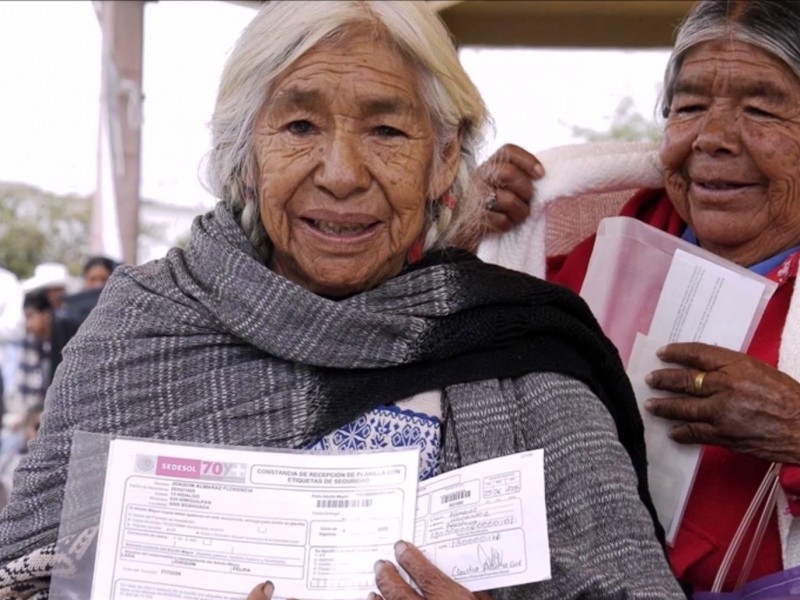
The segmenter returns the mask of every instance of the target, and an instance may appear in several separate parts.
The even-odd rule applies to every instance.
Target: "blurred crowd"
[[[103,256],[90,256],[84,263],[80,277],[71,276],[66,266],[59,263],[43,263],[37,266],[32,277],[21,281],[12,273],[0,266],[0,391],[2,418],[0,432],[0,507],[4,506],[10,492],[14,469],[27,449],[28,444],[36,435],[47,389],[62,358],[62,351],[96,304],[103,287],[117,265],[116,261]]]

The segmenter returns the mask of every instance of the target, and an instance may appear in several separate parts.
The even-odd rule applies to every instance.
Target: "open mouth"
[[[694,183],[698,186],[704,189],[709,190],[719,191],[736,190],[748,187],[754,184],[747,183],[731,182],[707,181],[695,181]]]
[[[346,237],[355,237],[365,233],[377,226],[378,222],[366,223],[345,223],[329,221],[318,219],[307,219],[302,219],[313,228],[327,235]]]

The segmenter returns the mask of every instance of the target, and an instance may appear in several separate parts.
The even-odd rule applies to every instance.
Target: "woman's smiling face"
[[[701,43],[687,53],[677,78],[661,149],[661,158],[665,168],[665,187],[679,214],[694,230],[702,247],[744,266],[749,266],[800,243],[800,81],[784,62],[759,48],[739,41],[726,40]]]
[[[408,250],[423,231],[427,199],[437,198],[447,190],[453,177],[433,177],[435,142],[430,116],[418,92],[419,82],[415,72],[392,47],[368,33],[356,33],[335,44],[325,42],[305,54],[276,82],[255,124],[254,144],[258,173],[258,193],[262,222],[273,245],[270,268],[316,293],[338,297],[373,287],[402,269]]]

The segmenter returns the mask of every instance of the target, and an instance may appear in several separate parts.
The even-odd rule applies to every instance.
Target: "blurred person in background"
[[[48,262],[36,266],[32,277],[23,281],[21,286],[25,294],[39,290],[44,290],[48,301],[51,307],[58,311],[63,306],[65,297],[67,294],[68,288],[72,283],[72,279],[66,266],[60,263]]]
[[[23,292],[19,281],[15,275],[6,269],[0,267],[0,423],[5,412],[5,395],[10,393],[14,386],[14,376],[16,371],[17,351],[23,337],[23,314],[22,310],[23,298]]]
[[[37,435],[43,409],[43,404],[37,404],[28,408],[22,420],[9,427],[4,433],[3,444],[0,448],[0,508],[4,507],[11,492],[14,472],[22,457],[28,450],[28,445]]]
[[[72,283],[67,267],[61,263],[47,262],[36,266],[32,277],[22,282],[22,290],[25,295],[20,305],[25,313],[25,335],[22,343],[19,362],[17,366],[17,395],[13,404],[9,407],[9,411],[15,415],[18,421],[29,407],[43,402],[50,365],[49,322],[51,313],[63,307],[67,289]],[[42,333],[37,335],[34,331]]]
[[[87,258],[82,269],[82,290],[66,296],[63,307],[59,313],[63,318],[79,325],[85,320],[98,301],[101,293],[112,273],[119,263],[107,257],[95,255]]]
[[[111,274],[118,265],[116,261],[104,256],[95,255],[86,259],[82,270],[83,290],[102,289],[111,275]]]
[[[25,334],[17,375],[18,395],[20,406],[14,407],[14,412],[20,418],[30,406],[43,403],[46,390],[46,381],[50,368],[50,326],[53,310],[46,290],[36,290],[26,294],[23,303]]]

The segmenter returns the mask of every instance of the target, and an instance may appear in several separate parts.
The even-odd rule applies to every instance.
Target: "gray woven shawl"
[[[443,389],[448,384],[524,374],[533,370],[560,371],[564,363],[582,363],[563,356],[564,338],[588,354],[585,361],[608,379],[602,384],[580,374],[601,398],[622,398],[622,410],[609,409],[642,480],[644,456],[640,423],[619,360],[578,298],[563,289],[470,259],[415,268],[369,291],[337,302],[312,294],[277,275],[260,263],[226,202],[195,221],[189,247],[170,251],[166,258],[138,267],[117,269],[97,307],[64,352],[64,360],[49,391],[40,435],[19,467],[10,504],[0,517],[0,559],[4,563],[56,541],[73,431],[108,432],[131,436],[250,446],[301,447],[374,407],[429,389]],[[532,326],[540,328],[535,339],[530,337]],[[649,501],[645,488],[640,486],[646,505]]]

